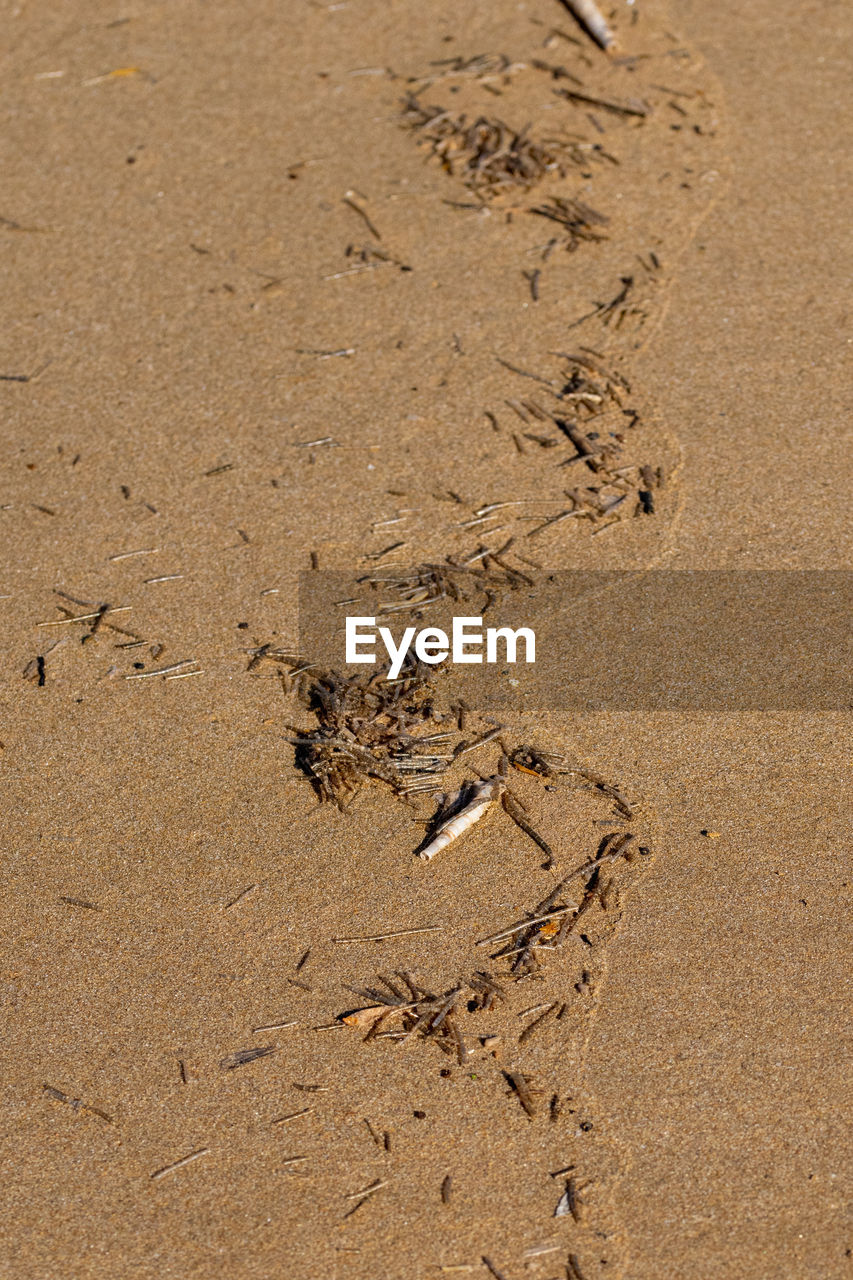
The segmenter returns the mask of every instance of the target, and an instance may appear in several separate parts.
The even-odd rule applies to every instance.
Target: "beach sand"
[[[297,580],[312,568],[385,573],[514,541],[508,561],[525,574],[565,568],[832,569],[848,565],[846,410],[849,76],[845,6],[637,4],[613,9],[619,54],[605,57],[554,0],[423,8],[412,3],[107,5],[71,0],[47,14],[24,2],[9,9],[3,83],[2,511],[5,543],[0,773],[6,810],[2,1062],[6,1223],[0,1274],[11,1277],[264,1277],[404,1280],[445,1275],[563,1280],[843,1277],[852,1263],[845,713],[559,711],[559,701],[500,716],[508,741],[558,751],[629,799],[630,819],[607,788],[513,771],[511,787],[554,852],[557,868],[499,808],[427,865],[412,857],[436,804],[369,781],[349,811],[322,805],[294,762],[293,733],[317,728],[275,657],[298,649]],[[429,129],[401,124],[401,99],[411,91],[444,113],[494,116],[557,148],[565,171],[496,194],[430,154]],[[584,925],[526,975],[477,943],[523,919],[609,835],[631,831],[633,855],[589,888]],[[460,987],[465,1063],[435,1036],[375,1037],[339,1019],[373,999],[356,994],[403,970],[436,996]],[[587,467],[547,414],[549,390],[588,353],[632,388],[604,398],[618,488]],[[574,233],[531,208],[560,198],[584,202]],[[503,990],[491,1008],[464,1008],[485,968]],[[463,763],[493,771],[494,743]],[[457,764],[443,789],[475,775]]]

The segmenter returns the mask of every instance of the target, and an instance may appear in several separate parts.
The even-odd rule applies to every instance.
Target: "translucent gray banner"
[[[410,571],[366,576],[333,572],[304,573],[300,582],[300,654],[308,661],[346,673],[373,675],[390,666],[404,639],[411,659],[419,653],[454,691],[473,706],[517,709],[731,711],[848,710],[852,704],[850,625],[853,575],[850,571],[728,570],[688,571],[561,571],[533,578],[519,571],[422,565]],[[453,653],[453,628],[463,618],[478,620],[463,624],[469,641]],[[347,661],[348,628],[352,655],[373,656],[376,661]],[[500,629],[518,633],[512,661],[512,639]]]

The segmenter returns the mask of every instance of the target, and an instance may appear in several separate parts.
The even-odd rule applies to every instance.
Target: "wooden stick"
[[[351,943],[377,941],[441,930],[442,926],[425,927],[401,930],[379,935],[336,937],[329,940],[333,943]]]
[[[169,1165],[163,1167],[152,1173],[149,1177],[153,1180],[159,1179],[208,1153],[209,1148],[204,1148],[196,1151]]]

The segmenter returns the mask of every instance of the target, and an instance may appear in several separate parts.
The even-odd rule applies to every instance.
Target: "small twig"
[[[649,114],[648,107],[643,103],[636,101],[621,102],[616,100],[592,95],[576,90],[563,88],[555,91],[561,96],[571,100],[593,105],[617,114],[643,118]]]
[[[310,1107],[306,1107],[294,1113],[291,1113],[272,1121],[272,1125],[278,1125],[286,1123],[294,1119],[306,1115],[314,1110]]]
[[[109,556],[108,559],[111,562],[116,562],[135,557],[140,555],[153,554],[157,553],[159,549],[155,548],[150,548],[146,549],[141,549],[123,553],[119,553]]]
[[[210,1148],[202,1148],[190,1154],[171,1164],[161,1168],[149,1175],[152,1180],[159,1179],[194,1161],[209,1152]]]
[[[556,1002],[549,1005],[544,1011],[530,1023],[524,1029],[519,1037],[518,1043],[523,1044],[532,1036],[534,1032],[558,1007]]]
[[[505,792],[502,798],[504,810],[516,825],[546,854],[548,861],[545,865],[548,869],[553,866],[555,862],[554,852],[545,840],[526,820],[515,798],[509,792]]]
[[[476,740],[466,743],[461,743],[453,750],[453,758],[456,759],[465,754],[491,742],[503,731],[503,727],[499,726],[484,734]]]
[[[443,926],[430,926],[391,932],[381,935],[351,936],[345,937],[334,937],[329,940],[333,943],[351,943],[381,941],[398,937],[437,931],[441,930]]]
[[[132,673],[125,676],[125,679],[141,679],[161,676],[180,671],[184,668],[195,664],[198,660],[184,660],[166,667],[149,671]]]
[[[549,913],[523,921],[500,933],[477,941],[476,945],[483,946],[502,940],[524,930],[533,925],[546,922],[552,919],[558,918],[567,912],[574,910],[574,907],[563,907]]]
[[[219,1065],[222,1070],[234,1070],[258,1059],[270,1055],[277,1051],[274,1045],[240,1050],[222,1059]]]
[[[339,357],[346,357],[354,355],[356,350],[355,348],[343,348],[334,350],[312,349],[295,349],[297,354],[304,354],[313,355],[320,359]]]
[[[0,381],[20,383],[30,383],[36,381],[52,361],[48,361],[30,374],[0,374]]]
[[[257,884],[252,884],[242,891],[233,899],[228,902],[223,909],[227,911],[244,899],[249,894],[258,887]]]
[[[371,220],[365,209],[358,202],[359,197],[355,191],[348,190],[343,198],[343,203],[353,210],[364,222],[369,231],[377,240],[381,241],[381,235]]]
[[[388,1185],[388,1180],[384,1181],[376,1181],[370,1184],[370,1187],[364,1187],[358,1192],[353,1192],[342,1198],[349,1199],[365,1199],[369,1196],[373,1196],[373,1192],[378,1192]]]
[[[124,606],[113,608],[102,608],[89,614],[63,618],[58,620],[51,620],[37,624],[39,628],[70,625],[74,623],[100,619],[108,614],[129,611],[132,606]]]

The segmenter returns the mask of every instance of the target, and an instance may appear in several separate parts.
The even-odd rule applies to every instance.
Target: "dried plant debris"
[[[438,975],[415,974],[403,964],[347,986],[359,1004],[337,1015],[339,1024],[358,1032],[363,1043],[384,1041],[386,1051],[409,1051],[415,1044],[442,1061],[442,1077],[455,1077],[455,1065],[465,1069],[459,1080],[471,1073],[506,1098],[507,1123],[549,1127],[567,1113],[583,1148],[570,1151],[574,1161],[551,1176],[563,1177],[563,1194],[551,1212],[584,1228],[590,1216],[599,1224],[609,1182],[601,1177],[607,1154],[597,1142],[598,1122],[582,1082],[590,1022],[606,970],[606,947],[622,917],[624,891],[643,868],[649,850],[614,819],[612,828],[546,894],[477,944],[488,950],[489,962],[477,968],[472,961]],[[507,768],[549,786],[573,780],[621,809],[631,810],[621,791],[563,754],[525,744],[508,751]],[[496,775],[505,788],[505,772]],[[591,1186],[592,1207],[586,1203]]]
[[[509,84],[514,73],[525,69],[525,63],[512,60],[508,55],[499,53],[481,53],[467,57],[460,55],[430,62],[428,72],[420,76],[409,77],[408,84],[418,85],[420,92],[439,80],[462,79],[475,81],[493,93],[496,87],[494,81],[505,87]]]
[[[379,615],[419,608],[444,600],[475,605],[483,613],[504,589],[513,590],[523,585],[532,585],[533,581],[529,574],[508,563],[504,557],[511,551],[515,539],[509,539],[501,547],[493,549],[479,549],[461,561],[450,557],[442,562],[425,562],[404,570],[390,571],[382,576],[368,575],[359,580],[362,585],[395,594],[397,599],[379,603],[375,609]]]
[[[531,214],[545,218],[563,228],[561,234],[550,241],[545,248],[548,252],[558,245],[569,252],[575,251],[583,241],[598,242],[608,239],[600,230],[610,222],[608,217],[593,209],[581,200],[558,197],[552,197],[543,203],[530,209]]]
[[[347,675],[268,650],[262,656],[285,663],[294,671],[296,688],[303,703],[316,717],[316,729],[294,731],[295,764],[310,780],[321,802],[332,802],[345,811],[369,779],[387,784],[402,798],[438,790],[442,777],[459,759],[497,740],[503,729],[499,724],[469,738],[470,714],[463,703],[443,710],[437,703],[436,672],[408,654],[399,678],[389,679],[387,666],[373,675]],[[415,853],[425,862],[458,838],[499,800],[507,816],[547,855],[546,868],[555,865],[554,851],[527,819],[525,806],[506,784],[510,768],[549,780],[566,774],[610,798],[620,816],[630,818],[633,811],[622,793],[605,779],[563,756],[526,745],[511,747],[501,737],[497,772],[465,781],[450,802],[441,801],[428,833]],[[254,650],[250,667],[259,656]]]
[[[563,897],[570,898],[569,893],[552,892],[536,909],[536,913],[529,922],[519,922],[497,951],[493,952],[494,958],[508,957],[513,973],[531,973],[539,967],[541,950],[556,950],[562,947],[569,935],[576,929],[594,901],[599,888],[600,872],[597,867],[581,887],[579,901],[572,894],[569,903],[560,902]]]
[[[404,99],[401,121],[441,164],[447,173],[457,177],[484,202],[507,193],[529,190],[549,175],[565,176],[571,167],[580,168],[589,163],[592,145],[568,136],[533,136],[526,127],[516,130],[498,118],[481,115],[471,118],[464,113],[454,113],[440,106],[423,104],[414,93]]]
[[[409,656],[399,679],[388,679],[387,668],[373,676],[348,676],[302,663],[299,667],[301,697],[318,721],[317,729],[299,732],[291,741],[296,748],[295,763],[310,779],[321,802],[331,801],[344,811],[370,778],[387,784],[402,798],[422,792],[436,792],[442,776],[460,758],[493,742],[503,730],[498,725],[471,739],[467,736],[468,714],[461,706],[442,713],[435,704],[434,672]],[[616,788],[563,757],[524,746],[509,749],[501,739],[497,772],[464,782],[449,803],[442,798],[429,830],[414,853],[426,862],[465,833],[499,800],[505,813],[546,856],[545,868],[556,864],[555,852],[528,820],[524,803],[506,786],[510,765],[533,776],[575,775],[616,802],[622,815],[631,816],[631,809]]]
[[[341,1022],[350,1027],[367,1030],[364,1039],[390,1038],[406,1045],[417,1039],[431,1039],[445,1053],[456,1058],[460,1066],[468,1062],[469,1050],[457,1021],[462,1013],[472,1014],[491,1010],[497,1002],[506,1000],[506,990],[490,973],[481,969],[438,994],[418,983],[408,971],[396,971],[392,978],[380,975],[379,986],[345,988],[361,998],[370,1001],[369,1005],[340,1015]]]
[[[529,974],[537,970],[543,953],[560,950],[585,919],[597,908],[598,914],[596,928],[602,928],[607,937],[621,917],[621,893],[614,876],[619,867],[629,866],[649,853],[648,847],[637,845],[635,834],[628,832],[613,832],[604,837],[595,856],[579,866],[562,878],[549,894],[532,908],[526,917],[479,941],[478,946],[493,948],[491,956],[493,960],[508,959],[512,973]],[[576,987],[580,994],[592,989],[588,983],[585,988]],[[586,945],[594,945],[585,937]]]
[[[453,758],[446,746],[454,735],[451,731],[424,732],[442,723],[435,706],[433,686],[423,665],[410,656],[397,680],[388,679],[387,668],[372,676],[347,677],[330,670],[302,669],[299,690],[304,702],[317,718],[317,728],[292,739],[296,749],[295,763],[311,780],[321,801],[331,801],[345,810],[369,778],[380,780],[402,795],[424,780],[432,787]]]
[[[386,248],[369,242],[368,244],[350,244],[346,247],[344,255],[350,265],[345,269],[323,277],[326,280],[334,280],[372,270],[384,266],[393,266],[406,274],[414,269]]]
[[[592,1009],[601,975],[600,952],[622,918],[624,887],[649,850],[638,845],[633,832],[608,832],[594,855],[568,873],[520,919],[479,940],[478,946],[489,948],[491,961],[506,964],[506,971],[499,976],[484,967],[439,988],[424,983],[403,969],[381,974],[369,985],[345,986],[364,1003],[337,1016],[343,1024],[364,1033],[364,1041],[387,1039],[404,1044],[431,1039],[444,1052],[465,1065],[473,1053],[498,1051],[502,1037],[494,1035],[495,1026],[469,1028],[471,1019],[484,1012],[502,1015],[519,1052],[548,1024],[555,1028],[570,1011],[576,1018]],[[528,1008],[513,1009],[511,985],[533,978],[540,982],[548,975],[543,963],[551,955],[558,963],[553,979],[554,995]],[[524,1077],[510,1070],[506,1077],[530,1117],[537,1110]],[[571,971],[570,985],[565,971],[568,965]]]
[[[541,388],[538,397],[530,396],[522,401],[507,398],[505,404],[528,427],[535,423],[550,423],[550,431],[539,426],[523,433],[525,439],[550,450],[562,450],[553,455],[556,467],[577,469],[585,479],[561,490],[570,503],[544,519],[538,516],[523,537],[530,540],[568,519],[584,519],[595,524],[594,533],[626,517],[655,514],[654,490],[664,488],[665,478],[662,465],[629,459],[637,446],[631,434],[642,420],[640,411],[630,404],[631,384],[618,370],[608,366],[601,354],[584,346],[575,352],[553,353],[562,361],[559,371],[550,377],[521,368],[499,357],[499,363],[517,375],[537,382]],[[516,519],[529,522],[531,517],[521,514]],[[490,419],[498,423],[497,414],[491,413]]]
[[[642,119],[649,115],[651,109],[648,103],[640,99],[632,98],[623,100],[598,94],[592,94],[584,90],[573,89],[564,87],[554,90],[555,94],[581,106],[595,106],[619,116]]]
[[[593,771],[563,755],[528,745],[523,745],[510,752],[509,761],[512,766],[523,773],[533,774],[546,779],[555,779],[564,775],[570,775],[579,779],[581,785],[586,784],[613,800],[615,809],[620,816],[630,819],[634,816],[632,808],[622,792]]]
[[[604,850],[568,875],[519,920],[480,942],[492,949],[492,961],[507,966],[503,973],[482,967],[452,981],[432,984],[403,969],[379,974],[367,984],[346,986],[363,1003],[337,1016],[340,1023],[362,1033],[363,1042],[386,1040],[405,1047],[427,1040],[460,1065],[493,1059],[509,1089],[531,1121],[544,1110],[552,1121],[560,1116],[561,1102],[549,1087],[550,1107],[539,1107],[546,1088],[537,1085],[524,1064],[530,1042],[549,1031],[561,1042],[576,1032],[595,1007],[597,990],[602,978],[603,949],[622,917],[622,890],[632,864],[639,865],[639,850],[631,833],[610,833],[602,843]],[[545,997],[529,1007],[518,1008],[529,988],[531,978]],[[517,1060],[503,1068],[499,1065],[505,1053],[512,1053]],[[573,1217],[578,1205],[572,1189],[570,1213]],[[543,964],[549,954],[554,964]]]
[[[290,740],[296,748],[295,765],[309,777],[321,802],[332,802],[345,810],[370,778],[385,783],[401,796],[437,790],[442,776],[458,756],[490,741],[494,735],[489,732],[471,742],[462,735],[459,717],[436,706],[435,671],[408,655],[398,679],[389,679],[387,666],[374,675],[351,676],[301,663],[297,667],[299,696],[318,721],[316,729],[300,732]],[[494,778],[490,790],[497,796],[502,788]],[[443,815],[452,821],[454,813]]]
[[[569,325],[569,329],[576,329],[590,321],[597,321],[612,333],[616,333],[627,324],[635,330],[642,327],[654,311],[655,295],[662,278],[660,260],[654,252],[649,252],[647,259],[637,255],[640,270],[633,270],[620,276],[609,296],[595,302],[591,309],[583,313]]]
[[[617,97],[589,86],[570,69],[535,58],[527,62],[512,62],[506,55],[482,54],[467,58],[461,56],[433,65],[422,75],[409,77],[410,88],[402,102],[401,121],[442,165],[446,172],[457,177],[484,202],[508,193],[527,191],[551,174],[562,177],[573,168],[582,171],[588,180],[590,163],[599,159],[618,165],[618,159],[604,150],[601,144],[575,131],[537,132],[528,124],[518,128],[491,114],[452,110],[438,103],[421,101],[423,96],[437,81],[451,78],[464,79],[498,97],[511,86],[513,74],[527,70],[546,73],[555,83],[552,93],[575,108],[573,116],[589,118],[589,108],[595,108],[634,125],[642,124],[652,111],[647,101],[633,96]],[[598,133],[605,132],[599,122],[591,120]]]

